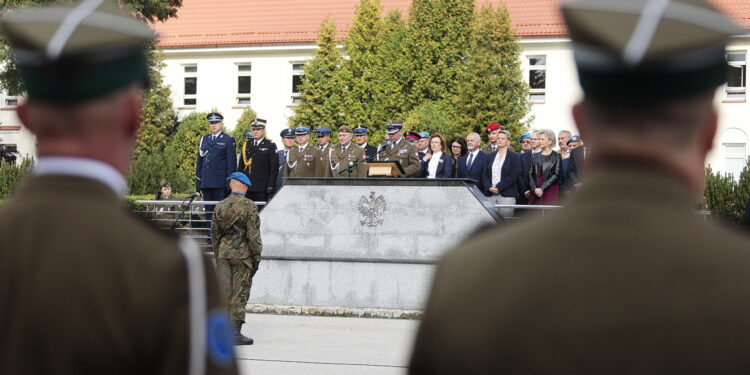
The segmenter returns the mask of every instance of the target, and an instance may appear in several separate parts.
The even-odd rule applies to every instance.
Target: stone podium
[[[427,297],[435,265],[442,254],[481,226],[495,223],[499,216],[474,185],[465,180],[444,179],[371,178],[363,179],[329,178],[288,178],[284,186],[261,212],[261,230],[264,247],[261,265],[254,279],[249,303],[254,304],[305,306],[333,306],[351,308],[378,308],[408,310],[422,309]]]

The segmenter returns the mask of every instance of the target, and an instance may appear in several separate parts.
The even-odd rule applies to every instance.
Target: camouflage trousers
[[[226,300],[227,306],[227,311],[232,322],[244,323],[245,319],[245,311],[252,283],[251,272],[252,268],[251,261],[252,258],[242,259],[238,259],[216,258],[217,272],[221,291]]]

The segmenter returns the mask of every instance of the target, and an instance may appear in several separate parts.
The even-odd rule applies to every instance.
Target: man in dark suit
[[[517,189],[518,187],[518,197],[516,203],[520,205],[524,204],[528,204],[530,191],[531,189],[529,185],[529,177],[531,166],[532,149],[528,149],[520,154],[521,170],[521,174],[518,178]],[[524,141],[530,139],[530,133],[526,133],[519,138],[519,143],[524,144]]]
[[[251,126],[251,131],[248,138],[243,147],[240,160],[238,162],[238,171],[242,171],[245,175],[249,177],[251,184],[246,193],[246,197],[256,202],[268,202],[275,190],[279,168],[277,150],[276,144],[266,138],[266,120],[262,119],[256,119]]]
[[[153,31],[113,0],[6,11],[0,21],[1,36],[15,55],[28,98],[16,108],[20,121],[36,135],[38,158],[34,173],[0,209],[0,365],[0,374],[38,375],[43,374],[233,374],[237,373],[230,325],[211,265],[193,241],[160,230],[129,212],[122,197],[127,190],[126,175],[137,133],[148,72],[145,44],[153,40]]]
[[[201,192],[204,200],[211,201],[220,201],[226,198],[228,193],[227,177],[236,170],[236,146],[235,139],[222,131],[223,123],[223,115],[213,112],[206,115],[210,129],[210,133],[202,137],[199,144],[198,156],[196,162],[196,171],[195,178],[197,190]],[[210,220],[214,205],[206,205],[207,219]]]
[[[278,159],[279,165],[276,186],[276,191],[280,190],[283,185],[284,171],[287,159],[289,152],[294,145],[294,132],[292,128],[287,128],[282,130],[280,134],[284,148],[278,150]]]
[[[460,157],[457,162],[457,166],[458,170],[457,174],[457,178],[468,178],[474,180],[477,187],[480,191],[484,191],[482,183],[482,169],[488,154],[481,151],[479,147],[481,144],[481,137],[476,133],[469,133],[466,138],[467,142],[468,153]]]
[[[585,175],[585,163],[588,151],[586,147],[582,145],[571,150],[568,165],[568,178],[569,180],[568,185],[569,189],[573,190],[579,188]],[[576,136],[574,137],[578,137],[577,142],[581,142],[580,137]]]
[[[370,161],[374,160],[377,153],[377,148],[374,146],[368,144],[368,137],[369,137],[367,128],[361,125],[359,125],[351,131],[353,131],[355,143],[360,147],[364,149],[367,160]]]
[[[564,207],[535,220],[480,233],[446,254],[435,273],[434,282],[417,337],[410,367],[411,374],[742,374],[750,372],[747,350],[750,345],[750,300],[750,237],[720,224],[705,221],[694,210],[694,198],[703,192],[706,157],[713,145],[719,121],[715,101],[716,90],[727,81],[726,47],[730,36],[746,33],[705,0],[639,1],[575,0],[560,3],[570,36],[583,95],[572,111],[578,129],[592,151],[588,160],[585,183]],[[555,241],[573,235],[576,241]]]

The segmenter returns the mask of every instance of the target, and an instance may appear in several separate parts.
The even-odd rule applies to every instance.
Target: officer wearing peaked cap
[[[495,373],[532,374],[734,374],[750,372],[746,349],[750,344],[750,286],[746,281],[750,264],[749,237],[703,220],[693,210],[693,200],[703,192],[705,157],[714,140],[718,117],[712,101],[716,90],[726,79],[725,46],[730,35],[744,33],[705,0],[581,0],[562,3],[562,9],[571,37],[584,99],[572,109],[577,126],[591,150],[584,184],[562,209],[533,222],[486,232],[446,254],[435,275],[433,288],[417,338],[409,372],[413,374],[484,374]],[[567,238],[573,232],[577,240],[550,245],[540,241],[530,246],[528,238],[543,233],[546,238]]]
[[[242,148],[241,156],[238,161],[238,166],[237,170],[241,171],[247,175],[253,183],[247,190],[247,198],[257,202],[268,202],[275,190],[278,171],[279,169],[276,144],[265,137],[266,133],[266,120],[262,119],[255,119],[251,125],[251,129],[246,135],[246,141]]]
[[[352,130],[354,137],[355,143],[361,148],[365,150],[366,158],[370,161],[374,160],[377,153],[377,148],[373,146],[368,144],[368,139],[369,137],[367,127],[359,125]]]
[[[405,173],[402,177],[410,177],[418,172],[420,168],[419,156],[417,147],[409,143],[403,136],[403,122],[399,121],[390,121],[386,127],[387,141],[380,145],[376,159],[380,161],[398,161]]]
[[[285,167],[289,151],[291,150],[294,145],[294,129],[286,128],[281,131],[280,136],[282,140],[283,147],[277,151],[278,155],[279,171],[277,177],[276,188],[277,192],[283,185]]]
[[[361,178],[367,177],[367,168],[364,163],[365,157],[365,151],[361,148],[352,143],[353,134],[350,126],[342,125],[339,129],[339,144],[331,146],[331,150],[329,160],[332,177],[338,177]]]
[[[154,37],[150,29],[112,1],[88,1],[40,8],[33,7],[7,12],[0,20],[0,31],[16,58],[29,100],[17,107],[18,118],[36,135],[39,158],[34,174],[0,210],[0,374],[236,374],[229,319],[223,310],[214,270],[194,243],[157,229],[129,213],[121,197],[128,190],[125,176],[139,124],[140,102],[148,78],[144,44]]]
[[[301,125],[295,128],[295,138],[297,145],[293,147],[289,153],[286,163],[285,175],[288,177],[325,177],[325,167],[321,151],[309,144],[309,129]]]
[[[323,160],[324,169],[324,173],[323,177],[332,177],[330,162],[330,156],[332,147],[331,140],[331,130],[326,128],[317,128],[315,130],[317,146],[316,147],[321,153]]]

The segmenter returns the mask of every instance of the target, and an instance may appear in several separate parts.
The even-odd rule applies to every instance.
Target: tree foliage
[[[241,153],[242,148],[246,141],[246,137],[245,134],[250,131],[250,127],[252,123],[257,117],[256,112],[251,108],[247,107],[243,112],[237,122],[233,130],[228,133],[235,138],[237,149],[237,154]]]
[[[717,217],[725,221],[733,223],[740,223],[744,214],[747,200],[750,198],[750,160],[737,179],[728,174],[714,173],[710,166],[706,169],[706,184],[704,194],[708,208],[712,216]]]
[[[510,131],[514,139],[526,130],[525,120],[531,109],[528,100],[528,86],[524,80],[520,63],[521,48],[517,40],[508,11],[503,7],[495,9],[488,3],[478,10],[474,22],[470,46],[465,64],[457,72],[458,87],[454,101],[458,124],[460,128],[482,133],[485,126],[492,122],[500,123],[504,129]]]
[[[206,120],[207,113],[203,112],[194,112],[185,117],[179,125],[177,131],[164,152],[164,156],[179,173],[179,180],[185,178],[188,182],[187,186],[173,186],[173,190],[181,192],[194,189],[195,165],[197,158],[200,139],[202,136],[208,133],[208,126]]]
[[[155,66],[150,71],[151,86],[144,94],[144,104],[141,115],[141,123],[137,135],[134,159],[138,158],[142,153],[151,154],[163,152],[169,141],[176,131],[177,118],[171,98],[171,89],[163,83],[163,77],[160,71],[163,66],[163,59],[160,52],[154,48],[150,48],[149,61]]]
[[[440,133],[447,138],[451,138],[455,134],[465,134],[464,129],[456,128],[456,122],[450,110],[447,109],[444,102],[428,101],[413,110],[409,112],[404,123],[404,129],[418,132],[425,131],[429,133]]]
[[[337,46],[335,21],[327,19],[322,22],[318,39],[316,43],[319,47],[313,59],[304,66],[301,88],[302,101],[296,109],[291,123],[295,125],[303,124],[309,127],[325,127],[331,129],[337,128],[345,122],[343,114],[345,103],[344,99],[345,93],[341,70],[344,60]]]
[[[34,158],[24,158],[19,164],[13,163],[0,162],[0,200],[6,199],[15,192],[17,188],[24,179],[31,174],[34,163]]]

